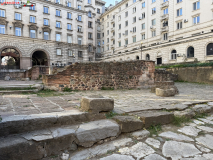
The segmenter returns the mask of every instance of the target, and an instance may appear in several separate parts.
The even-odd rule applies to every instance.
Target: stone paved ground
[[[62,92],[59,96],[49,97],[39,97],[36,95],[0,95],[0,116],[4,117],[12,115],[21,115],[38,114],[56,112],[63,112],[69,110],[77,110],[80,105],[80,100],[82,96],[93,95],[101,95],[113,98],[115,101],[115,111],[120,113],[127,112],[131,112],[144,110],[165,109],[175,109],[178,105],[182,105],[183,103],[194,102],[198,103],[200,102],[209,101],[213,100],[213,85],[196,84],[188,83],[176,83],[177,88],[178,87],[180,94],[174,97],[159,97],[152,93],[151,93],[149,89],[145,90],[115,90],[111,91],[107,90],[95,91],[81,91],[77,92],[67,93]]]

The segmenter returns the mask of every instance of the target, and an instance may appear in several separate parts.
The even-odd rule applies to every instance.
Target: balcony
[[[115,23],[115,18],[113,18],[112,20],[111,18],[111,23]]]
[[[111,44],[111,48],[115,48],[115,44]]]
[[[115,30],[115,28],[113,26],[111,29],[111,32],[114,32]]]
[[[114,34],[112,37],[111,35],[111,40],[114,40],[115,38]]]
[[[169,31],[169,27],[167,26],[161,28],[161,32],[168,32]]]
[[[169,14],[164,14],[166,15],[161,16],[161,21],[169,19]]]
[[[161,4],[161,9],[167,8],[169,5],[169,1],[167,1]]]

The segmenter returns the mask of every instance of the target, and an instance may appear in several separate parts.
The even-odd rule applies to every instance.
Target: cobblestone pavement
[[[0,95],[0,114],[2,117],[14,115],[21,115],[38,114],[56,112],[62,112],[74,110],[78,110],[80,104],[80,100],[82,96],[95,95],[101,95],[115,99],[115,109],[118,113],[138,111],[146,110],[163,109],[175,109],[178,104],[182,104],[186,103],[195,102],[199,103],[200,102],[209,101],[213,100],[213,85],[196,84],[188,83],[175,83],[181,93],[173,97],[158,97],[148,89],[144,90],[112,90],[90,91],[81,91],[77,92],[67,93],[62,92],[60,96],[48,97],[39,97],[36,95]]]

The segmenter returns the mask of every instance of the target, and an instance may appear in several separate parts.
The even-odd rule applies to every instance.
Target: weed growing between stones
[[[37,91],[37,96],[43,97],[56,96],[64,95],[62,94],[57,92],[49,89],[46,89],[42,90],[38,92]]]
[[[110,112],[105,114],[106,118],[108,119],[112,118],[117,115],[118,115],[118,114],[112,111],[110,111]]]
[[[153,135],[157,135],[158,137],[158,132],[162,130],[161,125],[159,124],[157,125],[152,125],[147,129],[150,133],[151,138]]]
[[[71,88],[65,87],[63,90],[63,92],[71,92],[72,91]]]
[[[181,126],[182,123],[190,122],[191,120],[191,119],[184,116],[181,117],[175,116],[173,122],[173,124],[177,126]]]
[[[200,118],[204,118],[208,116],[208,114],[206,113],[198,113],[192,118],[196,119]]]
[[[112,87],[102,87],[101,90],[114,90],[114,88]]]

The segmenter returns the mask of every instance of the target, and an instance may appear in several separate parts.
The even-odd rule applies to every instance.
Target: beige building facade
[[[213,60],[213,0],[124,0],[113,6],[108,8],[106,12],[102,14],[101,18],[102,32],[102,61],[120,61],[142,59],[152,60],[156,61],[156,64],[163,64],[187,62],[198,61],[209,61]],[[142,46],[142,53],[141,50],[141,44]]]
[[[27,8],[20,5],[0,5],[0,46],[1,64],[4,64],[5,58],[3,57],[11,57],[15,59],[15,66],[10,69],[27,69],[35,65],[45,65],[62,66],[70,64],[74,62],[80,62],[95,61],[96,57],[96,52],[100,52],[100,46],[98,46],[97,36],[100,31],[100,21],[99,17],[101,16],[103,6],[105,5],[105,2],[100,0],[34,0],[30,2],[35,5]],[[0,2],[5,2],[4,0]],[[19,1],[21,5],[21,1]]]

